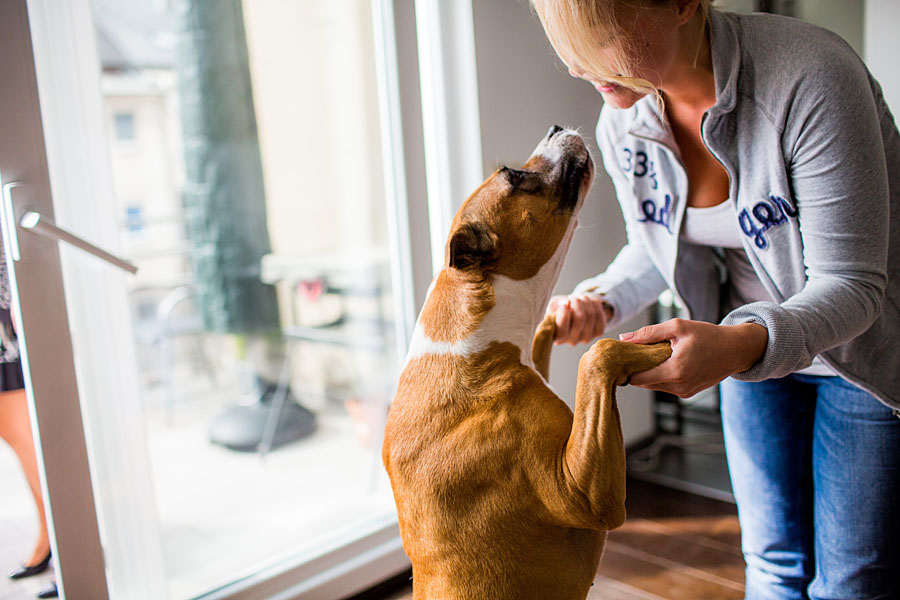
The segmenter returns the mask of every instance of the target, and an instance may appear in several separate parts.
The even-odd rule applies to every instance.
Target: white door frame
[[[95,508],[82,421],[59,253],[56,243],[7,223],[9,232],[15,227],[22,259],[17,263],[8,260],[13,297],[23,300],[12,307],[20,326],[20,349],[41,474],[60,594],[75,598],[104,598],[108,596],[103,556]],[[4,187],[5,202],[12,194],[17,222],[25,210],[35,210],[50,218],[54,217],[33,53],[25,0],[0,2],[0,83],[3,87],[0,99],[0,175],[3,185],[21,181],[17,188]],[[16,239],[6,239],[6,246],[11,249]]]

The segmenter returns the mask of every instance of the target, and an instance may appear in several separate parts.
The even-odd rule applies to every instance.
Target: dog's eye
[[[526,172],[504,166],[501,168],[501,172],[505,177],[509,184],[514,187],[519,187],[526,178]]]
[[[511,186],[516,187],[521,183],[523,179],[523,175],[522,171],[514,169],[505,166],[500,169],[500,172]]]
[[[543,177],[537,172],[527,170],[513,169],[505,166],[500,169],[500,172],[511,186],[519,192],[530,193],[538,193],[543,189],[544,183]]]

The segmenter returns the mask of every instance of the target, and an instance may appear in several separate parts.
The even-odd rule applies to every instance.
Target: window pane
[[[140,269],[130,292],[143,404],[159,521],[172,597],[192,597],[248,575],[393,514],[393,503],[380,460],[380,434],[398,368],[392,309],[394,296],[383,175],[380,132],[371,7],[367,0],[334,2],[267,0],[247,2],[93,0],[123,251]]]
[[[134,115],[130,113],[118,113],[114,115],[114,123],[116,138],[119,141],[133,141],[135,138],[135,132]]]

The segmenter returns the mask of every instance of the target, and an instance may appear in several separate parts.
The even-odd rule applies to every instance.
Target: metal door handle
[[[22,228],[47,237],[68,243],[78,248],[133,274],[137,273],[138,267],[132,263],[114,255],[102,249],[72,233],[58,226],[50,219],[36,212],[30,211],[24,214],[19,223]]]

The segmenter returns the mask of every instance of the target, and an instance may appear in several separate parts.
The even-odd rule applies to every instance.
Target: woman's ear
[[[691,19],[697,11],[699,6],[700,0],[675,0],[674,5],[678,25],[683,25]]]
[[[462,225],[452,234],[449,244],[449,267],[461,269],[483,268],[495,262],[498,256],[498,237],[486,226],[479,223],[467,223]]]

